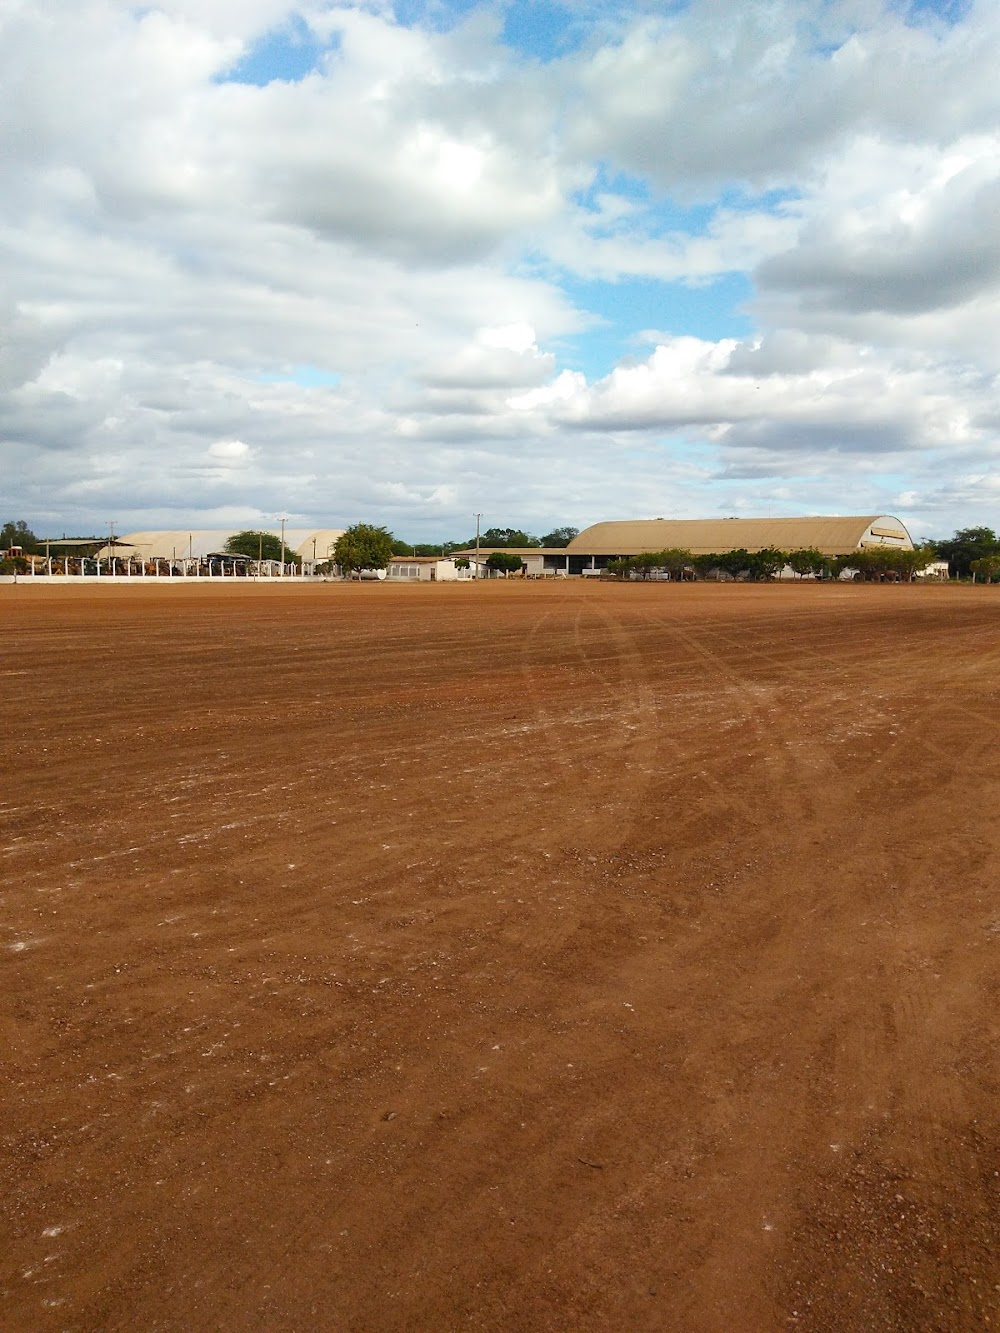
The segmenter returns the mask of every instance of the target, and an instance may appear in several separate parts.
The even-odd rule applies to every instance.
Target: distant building
[[[520,547],[491,547],[481,546],[478,551],[482,577],[492,573],[484,567],[488,557],[495,552],[513,555],[520,558],[523,567],[522,572],[527,577],[540,577],[544,574],[549,575],[560,572],[562,568],[561,564],[549,564],[550,560],[554,561],[565,556],[566,552],[564,548]],[[454,554],[466,558],[473,562],[476,558],[476,550],[474,546]]]
[[[387,567],[388,580],[402,582],[433,582],[454,581],[474,577],[474,569],[460,569],[456,566],[455,557],[411,556],[413,557],[394,556]]]
[[[217,530],[158,530],[134,532],[116,536],[114,548],[106,544],[97,554],[101,561],[113,556],[145,562],[166,561],[173,563],[206,561],[210,555],[224,551],[228,539],[244,528]],[[314,566],[326,564],[332,559],[335,546],[344,529],[299,529],[286,527],[285,538],[287,550],[301,559],[303,574],[311,574]],[[260,530],[281,538],[281,528],[265,527]]]
[[[791,518],[667,519],[608,521],[592,525],[573,538],[564,550],[544,553],[544,571],[586,576],[599,574],[611,560],[671,548],[688,550],[695,556],[744,549],[751,552],[773,547],[785,551],[814,548],[827,557],[839,556],[872,546],[886,545],[900,549],[913,549],[913,541],[901,520],[885,515],[860,516],[818,516]]]

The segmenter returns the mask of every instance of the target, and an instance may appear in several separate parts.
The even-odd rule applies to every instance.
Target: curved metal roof
[[[624,556],[671,548],[687,549],[695,556],[744,548],[751,551],[769,547],[785,550],[815,548],[825,555],[847,554],[865,544],[899,544],[907,550],[914,545],[905,527],[897,518],[885,515],[815,517],[701,519],[685,520],[665,519],[609,521],[592,525],[572,540],[565,552],[572,555]]]

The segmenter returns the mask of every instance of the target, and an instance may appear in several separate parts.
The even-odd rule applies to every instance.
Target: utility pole
[[[480,522],[482,514],[478,512],[475,516],[477,520],[476,537],[476,565],[474,577],[479,578],[480,574],[480,565],[479,561],[480,555]]]
[[[285,531],[286,517],[280,518],[281,526],[281,572],[282,578],[285,574]]]

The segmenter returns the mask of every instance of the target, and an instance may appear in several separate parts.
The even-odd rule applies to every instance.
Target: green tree
[[[493,551],[485,561],[486,568],[497,572],[510,573],[520,572],[522,568],[522,560],[516,555],[500,551]]]
[[[637,572],[643,580],[648,580],[654,571],[659,568],[659,552],[644,551],[631,558],[629,564],[631,570]]]
[[[812,574],[818,577],[825,568],[826,558],[817,548],[804,548],[792,551],[788,555],[788,564],[800,578]]]
[[[964,579],[970,575],[972,561],[1000,553],[1000,544],[994,531],[988,527],[974,527],[956,531],[952,539],[933,543],[937,558],[948,561],[950,575]]]
[[[745,579],[755,581],[773,578],[788,561],[788,554],[773,547],[751,552],[742,547],[727,551],[701,554],[693,557],[689,554],[684,567],[693,568],[702,579],[715,571],[725,574],[734,579]]]
[[[568,526],[557,528],[541,537],[539,541],[541,546],[549,548],[565,548],[571,540],[579,534],[579,528]]]
[[[609,560],[606,567],[607,572],[617,578],[622,579],[626,578],[631,571],[633,564],[631,559],[627,557],[618,557]]]
[[[713,572],[720,569],[723,556],[719,553],[702,553],[692,558],[692,564],[698,577],[705,579]]]
[[[904,550],[897,552],[899,570],[909,581],[913,581],[916,574],[926,568],[936,557],[936,551],[934,545],[930,543],[923,543],[909,550]]]
[[[856,569],[866,581],[912,581],[917,571],[925,567],[934,557],[933,547],[926,546],[909,549],[879,545],[870,547],[852,553],[845,559],[847,567]]]
[[[746,576],[753,581],[766,581],[775,578],[788,562],[788,553],[773,547],[768,547],[751,553]]]
[[[277,561],[282,560],[282,545],[280,536],[260,530],[244,530],[231,535],[226,541],[224,549],[226,553],[243,555],[255,560],[259,559]],[[284,552],[285,563],[300,564],[300,556],[286,544]]]
[[[0,532],[0,549],[6,550],[13,546],[20,546],[25,554],[41,554],[41,545],[33,532],[23,520],[11,521],[4,522]]]
[[[737,548],[726,552],[722,552],[715,557],[718,567],[732,578],[745,577],[749,574],[752,558],[747,548]]]
[[[884,557],[877,548],[864,548],[850,554],[848,568],[854,569],[864,581],[875,581],[882,577],[888,568]]]
[[[334,550],[334,559],[343,572],[358,572],[363,569],[378,569],[386,567],[393,555],[393,536],[383,527],[360,523],[347,529],[337,541]]]
[[[620,577],[636,571],[644,580],[651,578],[654,572],[661,571],[669,574],[671,578],[678,579],[695,567],[691,552],[684,548],[667,548],[657,551],[645,551],[633,556],[610,561],[607,567],[609,572]]]
[[[491,527],[480,535],[480,546],[487,548],[513,547],[517,548],[536,547],[540,545],[539,539],[518,529]],[[475,538],[467,545],[475,545]]]
[[[970,569],[976,580],[986,582],[1000,581],[1000,554],[981,557],[971,562]]]
[[[435,556],[440,557],[456,550],[464,549],[465,543],[447,541],[443,542],[415,543],[406,541],[393,537],[391,543],[393,556]]]
[[[693,558],[690,550],[683,548],[667,548],[657,553],[657,567],[668,573],[672,579],[680,579],[693,568]]]
[[[465,557],[457,557],[454,562],[456,568],[466,570],[470,568],[470,560]]]

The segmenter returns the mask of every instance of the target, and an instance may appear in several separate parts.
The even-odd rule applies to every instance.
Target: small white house
[[[473,577],[473,568],[457,568],[454,557],[394,556],[387,567],[387,579],[396,582],[430,582],[453,581]]]

